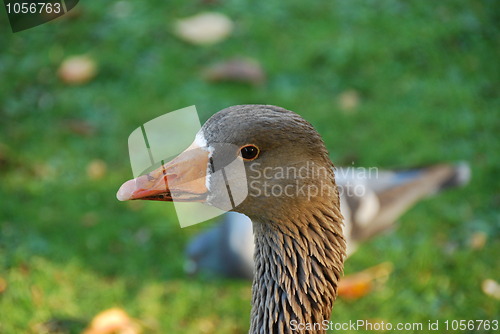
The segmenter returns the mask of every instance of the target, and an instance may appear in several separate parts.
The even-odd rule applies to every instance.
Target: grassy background
[[[499,11],[497,1],[325,1],[321,4],[295,0],[250,2],[238,0],[202,1],[148,1],[135,2],[81,1],[76,15],[12,35],[2,6],[0,13],[0,277],[4,287],[0,293],[0,333],[36,333],[35,325],[54,319],[66,320],[64,328],[77,334],[97,312],[117,305],[142,322],[150,333],[247,333],[250,307],[250,284],[246,282],[189,280],[183,273],[183,250],[188,239],[209,224],[180,229],[171,205],[163,203],[119,203],[115,198],[116,189],[131,176],[126,138],[137,126],[163,113],[196,104],[204,119],[228,105],[248,103],[276,104],[298,112],[315,125],[325,139],[333,161],[340,165],[402,167],[436,162],[466,160],[472,165],[473,182],[466,188],[449,192],[422,202],[401,219],[400,229],[363,246],[346,264],[347,274],[387,260],[394,263],[394,271],[384,288],[356,301],[338,300],[332,318],[339,322],[361,319],[377,319],[392,322],[425,322],[435,320],[500,318],[500,302],[482,293],[481,282],[489,277],[500,281],[500,180],[500,116],[499,80],[500,76]],[[223,12],[237,23],[233,36],[216,46],[199,47],[182,42],[171,33],[173,20],[207,10]],[[231,56],[248,56],[259,60],[267,73],[268,81],[262,86],[207,82],[199,74],[204,67]],[[99,65],[98,77],[84,86],[67,86],[55,74],[64,57],[88,53]],[[355,113],[342,112],[337,102],[341,92],[356,90],[362,99]],[[87,166],[98,158],[108,166],[103,179],[89,179]],[[471,249],[470,236],[477,231],[488,235],[484,249]],[[67,124],[88,124],[94,131],[84,136]],[[132,8],[126,18],[116,14],[124,2]]]

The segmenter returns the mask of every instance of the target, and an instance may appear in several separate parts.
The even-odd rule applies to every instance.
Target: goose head
[[[150,173],[124,183],[116,195],[120,200],[194,201],[245,214],[251,218],[258,218],[262,220],[282,220],[293,211],[307,210],[307,206],[324,198],[329,206],[330,199],[335,193],[332,165],[321,137],[311,125],[297,114],[279,107],[267,105],[241,105],[224,109],[212,116],[203,126],[196,136],[192,145],[176,158]],[[232,207],[228,207],[228,184],[232,196],[236,197],[240,194],[245,194],[244,198],[236,198],[231,200]],[[225,174],[219,173],[224,168]],[[233,163],[233,168],[227,168]]]

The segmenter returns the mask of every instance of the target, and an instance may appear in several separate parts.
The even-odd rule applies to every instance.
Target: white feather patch
[[[196,134],[195,138],[194,143],[202,149],[208,151],[209,155],[208,154],[209,160],[212,156],[214,151],[213,147],[207,145],[207,142],[204,135],[203,131],[200,129],[198,133]],[[206,180],[205,185],[208,191],[210,191],[210,182],[211,172],[210,159],[207,166],[206,175]]]

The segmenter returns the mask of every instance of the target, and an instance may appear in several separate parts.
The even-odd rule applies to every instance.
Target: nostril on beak
[[[168,182],[171,182],[177,179],[178,178],[177,174],[171,174],[167,175],[164,170],[164,178],[163,176],[165,184],[168,184]]]

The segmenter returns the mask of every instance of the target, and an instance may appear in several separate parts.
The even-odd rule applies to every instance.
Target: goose
[[[221,198],[229,192],[228,184],[217,182],[213,161],[238,159],[242,161],[247,177],[229,181],[233,184],[250,189],[247,196],[231,209],[249,217],[253,223],[255,272],[252,287],[250,334],[265,333],[280,334],[296,332],[297,327],[303,333],[326,333],[324,322],[330,319],[346,254],[346,244],[343,232],[343,217],[340,210],[340,199],[334,176],[334,168],[322,138],[313,126],[296,113],[277,106],[267,105],[238,105],[221,110],[208,119],[195,137],[192,145],[178,156],[155,170],[124,183],[117,192],[117,200],[148,200],[198,202],[217,207],[221,206]],[[219,152],[217,143],[227,143],[237,148],[234,152]],[[277,172],[284,169],[306,171],[305,176],[291,173],[285,177]],[[277,195],[266,190],[273,189],[290,190]],[[265,173],[270,170],[276,173]]]
[[[381,170],[374,168],[350,167],[337,167],[335,175],[340,194],[340,206],[344,219],[344,231],[347,247],[347,257],[351,256],[362,243],[385,232],[395,226],[398,218],[420,200],[450,188],[463,186],[470,181],[470,167],[465,161],[454,164],[437,164],[423,167],[394,170]],[[191,240],[186,248],[187,261],[184,269],[189,275],[204,274],[253,280],[254,266],[253,256],[254,250],[252,224],[250,219],[244,215],[236,212],[228,212],[214,227],[202,232]]]

